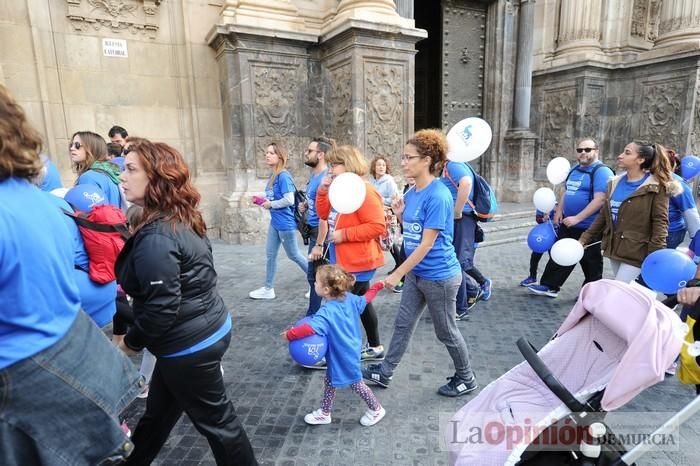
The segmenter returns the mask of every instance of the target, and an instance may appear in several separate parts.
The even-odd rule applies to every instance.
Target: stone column
[[[414,17],[414,0],[396,0],[396,5],[398,14],[403,17],[413,19]]]
[[[518,25],[518,44],[515,93],[513,127],[519,129],[529,129],[530,125],[530,108],[532,84],[533,42],[535,0],[521,0],[520,7]]]
[[[700,3],[696,0],[665,0],[662,5],[659,26],[658,36],[654,47],[685,44],[695,46],[692,48],[700,48]]]
[[[601,4],[602,0],[562,0],[559,22],[559,33],[557,43],[557,55],[568,53],[584,51],[600,51],[601,24]]]
[[[334,17],[329,23],[324,26],[322,34],[333,36],[338,28],[345,28],[349,27],[351,22],[361,22],[385,25],[393,25],[406,28],[413,28],[415,24],[412,18],[406,17],[402,17],[397,11],[396,5],[393,0],[340,0]]]

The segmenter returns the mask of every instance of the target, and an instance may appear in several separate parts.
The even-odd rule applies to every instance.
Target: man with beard
[[[605,200],[608,180],[614,175],[611,169],[599,161],[598,143],[589,137],[578,142],[576,150],[578,162],[570,171],[566,180],[566,190],[562,193],[553,220],[555,225],[559,225],[558,239],[568,238],[579,239],[583,233],[594,221]],[[550,257],[539,283],[528,286],[529,291],[536,294],[555,298],[575,266],[559,266]],[[580,262],[585,277],[584,284],[602,279],[603,262],[600,243],[587,247]]]
[[[308,295],[309,303],[306,316],[311,315],[317,312],[320,307],[321,299],[316,293],[314,287],[316,272],[316,261],[322,258],[324,254],[324,244],[328,229],[327,221],[319,219],[316,208],[316,194],[321,182],[327,173],[326,154],[335,148],[335,141],[329,138],[317,137],[310,142],[305,154],[304,163],[312,169],[310,179],[306,186],[306,192],[307,200],[304,207],[307,213],[306,222],[310,230],[310,235],[308,249],[309,266],[307,276],[310,288]]]

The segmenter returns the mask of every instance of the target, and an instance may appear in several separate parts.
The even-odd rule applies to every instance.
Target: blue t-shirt
[[[449,191],[440,180],[436,179],[422,190],[412,189],[406,192],[404,199],[405,206],[402,217],[404,244],[407,258],[416,249],[421,242],[424,228],[438,230],[438,234],[432,248],[423,259],[414,267],[413,272],[419,277],[429,280],[445,280],[459,273],[461,269],[452,242],[453,238],[454,216],[453,201]]]
[[[83,240],[76,222],[62,211],[74,212],[71,206],[64,200],[48,193],[44,194],[58,207],[71,233],[74,255],[74,262],[73,273],[79,290],[82,309],[94,320],[98,327],[102,328],[111,321],[116,311],[116,280],[105,284],[101,284],[91,280],[88,273],[89,263]]]
[[[355,277],[357,282],[361,282],[370,281],[374,276],[376,272],[376,268],[371,270],[356,272],[351,272]],[[328,237],[334,232],[337,219],[339,215],[335,209],[331,208],[328,219]],[[336,264],[337,262],[335,247],[334,243],[330,242],[328,245],[328,259],[331,264]]]
[[[275,180],[271,187],[269,180],[266,187],[266,198],[271,201],[279,200],[283,198],[285,193],[294,193],[295,189],[292,177],[285,169],[275,177]],[[293,211],[293,205],[283,208],[274,208],[270,209],[271,217],[271,225],[278,231],[288,231],[297,229]]]
[[[671,196],[669,200],[669,220],[668,231],[671,232],[682,231],[687,227],[682,213],[689,209],[693,209],[697,208],[693,195],[692,190],[688,184],[683,178],[673,173],[673,178],[680,183],[683,189],[682,193],[675,196]]]
[[[42,182],[41,186],[41,190],[49,192],[55,189],[62,188],[63,186],[58,170],[54,163],[50,159],[45,159],[44,164],[46,168],[46,173]]]
[[[73,276],[73,248],[72,239],[63,216],[39,189],[27,181],[16,178],[9,178],[0,182],[0,307],[0,369],[30,357],[58,342],[68,332],[80,309],[79,291]]]
[[[88,170],[79,177],[76,184],[93,184],[98,186],[104,192],[107,204],[111,205],[118,208],[122,207],[121,193],[117,184],[116,184],[105,174],[92,170]]]
[[[473,202],[474,186],[474,178],[472,170],[463,162],[458,162],[448,161],[446,169],[449,176],[442,176],[440,179],[448,189],[452,195],[453,206],[456,201],[458,193],[458,185],[461,179],[466,176],[471,180],[471,186],[468,199]],[[472,209],[468,202],[466,202],[463,209],[463,213],[468,213],[472,212]]]
[[[602,165],[602,162],[598,161],[588,166],[583,166],[577,165],[573,167],[566,182],[566,189],[564,201],[563,213],[564,217],[574,216],[581,212],[592,200],[590,186],[591,188],[591,173],[595,167]],[[602,166],[595,171],[593,183],[593,194],[598,193],[606,193],[607,189],[607,182],[613,175],[612,171],[606,166]],[[597,216],[597,212],[577,224],[574,228],[586,229],[591,225]]]
[[[334,387],[342,387],[358,382],[362,379],[360,360],[362,341],[362,335],[359,316],[365,309],[367,302],[365,298],[347,292],[344,298],[325,301],[317,313],[313,315],[309,324],[317,334],[326,336],[328,343],[328,347],[326,355],[327,367],[327,375]]]
[[[611,210],[614,224],[616,223],[620,206],[626,199],[644,183],[649,176],[649,173],[645,173],[645,175],[639,180],[633,182],[629,182],[626,174],[622,176],[621,180],[618,183],[610,199]]]
[[[313,227],[318,227],[319,223],[319,219],[316,207],[316,195],[321,182],[327,174],[327,169],[316,175],[312,175],[306,186],[307,206],[307,212],[306,223]]]

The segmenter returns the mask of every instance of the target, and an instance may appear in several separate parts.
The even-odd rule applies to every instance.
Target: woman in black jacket
[[[218,465],[253,465],[257,463],[247,436],[226,393],[219,364],[230,342],[231,318],[216,288],[217,279],[210,244],[206,236],[206,226],[197,208],[200,198],[190,179],[189,171],[181,155],[169,145],[142,140],[131,146],[125,158],[125,170],[121,177],[127,200],[144,208],[140,224],[133,226],[135,233],[126,243],[115,266],[119,281],[126,293],[133,298],[134,323],[118,346],[130,356],[146,348],[157,357],[145,413],[138,423],[132,439],[136,447],[126,464],[151,464],[184,410],[200,433],[206,436]]]

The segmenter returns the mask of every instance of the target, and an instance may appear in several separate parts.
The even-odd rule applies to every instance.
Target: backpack
[[[293,213],[296,226],[302,237],[304,244],[308,246],[311,233],[311,227],[306,222],[308,208],[301,212],[300,207],[302,204],[307,202],[305,191],[297,189],[294,184],[294,198]]]
[[[594,176],[596,172],[599,168],[605,167],[611,170],[614,175],[616,173],[613,169],[602,163],[595,166],[590,172],[580,169],[580,164],[576,164],[569,172],[564,182],[565,187],[569,178],[574,171],[577,171],[589,175],[590,179],[589,188],[589,202],[593,200],[594,194]]]
[[[472,168],[470,164],[465,162],[465,164],[472,173],[474,181],[473,190],[473,201],[467,199],[467,202],[474,212],[476,220],[484,222],[492,221],[494,218],[498,209],[498,205],[494,190],[492,188],[485,179],[481,176]],[[459,185],[450,177],[446,163],[443,169],[443,176],[448,178],[457,189]]]
[[[65,214],[74,219],[79,228],[88,257],[89,265],[88,273],[91,280],[97,283],[105,284],[115,280],[114,264],[126,241],[130,237],[126,224],[126,217],[121,210],[111,205],[100,205],[95,207],[87,214],[80,212],[73,213],[64,210]]]

